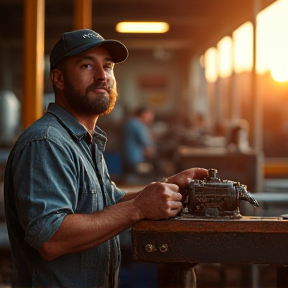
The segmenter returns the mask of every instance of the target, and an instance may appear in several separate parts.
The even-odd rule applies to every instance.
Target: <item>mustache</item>
[[[107,83],[100,81],[98,81],[92,84],[87,87],[87,91],[92,91],[96,89],[103,89],[107,91],[109,94],[111,90],[111,87],[106,84]]]

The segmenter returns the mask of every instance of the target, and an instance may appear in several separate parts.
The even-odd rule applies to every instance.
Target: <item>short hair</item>
[[[141,116],[143,113],[150,111],[152,111],[149,107],[145,106],[139,106],[141,107],[137,107],[134,111],[134,115],[137,117]]]

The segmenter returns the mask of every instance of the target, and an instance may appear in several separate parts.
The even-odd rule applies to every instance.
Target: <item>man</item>
[[[204,178],[208,172],[203,169],[190,169],[169,178],[163,183],[152,183],[139,192],[129,194],[117,188],[110,178],[102,155],[106,140],[105,134],[96,125],[98,117],[111,111],[117,98],[116,83],[113,72],[114,64],[122,62],[128,57],[127,49],[122,43],[115,40],[105,40],[98,34],[91,30],[86,29],[64,33],[50,53],[51,77],[55,93],[55,103],[50,104],[44,116],[33,124],[21,135],[10,154],[5,171],[5,211],[14,267],[14,287],[116,287],[120,260],[118,234],[142,219],[165,219],[175,216],[182,207],[180,189],[186,187],[190,178],[196,177]]]
[[[150,132],[148,127],[154,120],[155,115],[153,111],[147,107],[142,106],[135,109],[133,117],[131,117],[124,123],[122,132],[123,136],[123,156],[124,164],[126,172],[130,172],[138,174],[146,174],[154,170],[154,161],[156,157],[156,151],[155,146],[151,138]],[[147,171],[141,167],[149,167],[148,171]]]

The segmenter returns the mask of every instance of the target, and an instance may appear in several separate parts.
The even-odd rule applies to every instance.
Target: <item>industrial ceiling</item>
[[[92,0],[92,11],[93,19],[92,28],[98,32],[105,38],[113,38],[124,42],[128,46],[129,50],[150,50],[158,48],[164,48],[168,50],[187,50],[193,53],[202,53],[209,47],[216,44],[223,36],[231,34],[234,30],[246,21],[253,21],[255,13],[255,11],[261,11],[276,0]],[[72,0],[46,0],[45,9],[45,33],[46,49],[50,49],[55,40],[59,38],[59,34],[73,29],[73,21],[74,5]],[[23,13],[24,0],[0,0],[0,41],[22,41],[23,37]],[[121,34],[115,31],[116,24],[122,21],[163,21],[169,23],[170,29],[167,33],[161,34]]]

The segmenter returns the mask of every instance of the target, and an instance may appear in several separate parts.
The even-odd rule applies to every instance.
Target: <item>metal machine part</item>
[[[194,216],[213,218],[219,217],[240,218],[241,216],[239,206],[240,200],[246,200],[255,207],[259,207],[257,200],[248,192],[246,186],[238,182],[227,180],[221,180],[217,175],[218,171],[215,169],[209,169],[208,177],[203,180],[197,180],[195,179],[190,182],[187,193],[183,193],[183,214],[188,214]]]

